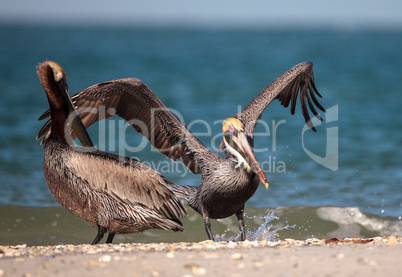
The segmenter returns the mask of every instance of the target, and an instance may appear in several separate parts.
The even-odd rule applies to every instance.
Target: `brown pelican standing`
[[[72,118],[71,114],[76,115],[68,91],[66,74],[60,65],[51,61],[47,61],[38,65],[37,74],[46,92],[50,108],[51,121],[49,133],[43,141],[44,145],[44,174],[49,189],[57,201],[68,210],[78,217],[86,221],[99,230],[92,244],[98,244],[103,237],[105,232],[109,233],[106,243],[111,243],[115,234],[121,234],[137,232],[152,228],[163,229],[170,229],[174,231],[184,231],[183,227],[179,219],[186,214],[186,209],[180,201],[172,192],[169,187],[170,182],[162,175],[135,159],[125,158],[100,151],[94,148],[87,148],[70,146],[67,139],[71,131],[67,128],[69,125],[85,146],[92,146],[90,139],[78,116]]]
[[[312,63],[305,62],[297,65],[287,71],[276,79],[252,100],[242,111],[223,121],[223,142],[220,147],[228,155],[224,158],[213,153],[192,134],[188,129],[160,100],[144,83],[135,78],[117,79],[94,85],[71,97],[75,106],[81,110],[80,116],[86,129],[97,121],[111,117],[113,114],[108,112],[111,108],[151,142],[151,144],[167,157],[175,161],[181,159],[191,172],[195,174],[201,174],[200,186],[175,186],[171,188],[178,197],[185,198],[190,206],[203,216],[206,231],[209,239],[213,240],[210,222],[210,218],[215,219],[223,218],[236,214],[241,232],[241,240],[245,239],[243,212],[246,201],[254,194],[258,187],[260,180],[268,189],[268,181],[266,177],[255,158],[252,150],[254,129],[264,110],[274,99],[278,99],[285,108],[291,103],[291,113],[294,115],[298,93],[300,97],[302,113],[309,127],[316,131],[311,122],[306,102],[314,115],[322,120],[315,109],[313,103],[321,110],[325,111],[316,98],[315,94],[321,97],[315,86],[313,76]],[[39,133],[38,138],[48,132],[48,122]],[[107,113],[100,119],[100,106]],[[46,118],[49,113],[45,113],[40,119]]]

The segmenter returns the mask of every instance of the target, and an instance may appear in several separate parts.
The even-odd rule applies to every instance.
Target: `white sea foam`
[[[363,230],[374,232],[378,232],[378,236],[391,235],[402,235],[402,220],[393,221],[385,218],[384,219],[372,216],[372,217],[366,215],[357,207],[348,207],[344,208],[340,207],[319,207],[317,210],[317,214],[321,219],[334,222],[338,224],[339,228],[327,234],[334,237],[362,237]]]

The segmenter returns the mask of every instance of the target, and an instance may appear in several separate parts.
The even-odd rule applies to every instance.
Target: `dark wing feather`
[[[181,158],[183,163],[187,166],[192,173],[196,174],[201,173],[201,167],[203,162],[210,158],[209,155],[215,155],[191,133],[188,129],[160,100],[143,82],[135,78],[126,78],[124,79],[117,79],[94,85],[73,96],[72,101],[85,127],[88,128],[97,121],[104,120],[109,118],[116,114],[124,119],[138,132],[148,139],[153,146],[162,154],[175,161]],[[50,126],[46,123],[39,133],[37,139],[44,135],[50,130]],[[42,119],[46,117],[47,113],[39,117]],[[75,138],[74,134],[71,135]]]
[[[40,116],[38,120],[40,121],[50,117],[51,116],[50,111],[50,109],[48,110]]]
[[[38,133],[37,137],[36,138],[37,140],[44,136],[50,131],[51,126],[51,122],[49,119],[40,130]],[[40,120],[42,120],[46,118],[47,117],[43,118],[43,114]],[[41,146],[44,142],[42,139],[41,144]],[[45,115],[47,112],[44,113],[44,114]],[[50,112],[49,115],[50,117]],[[49,109],[48,111],[50,111]]]
[[[325,109],[321,106],[316,97],[315,94],[321,97],[316,88],[314,81],[313,72],[312,68],[313,64],[309,62],[305,62],[294,66],[276,79],[261,92],[240,112],[235,115],[245,126],[245,133],[252,138],[254,130],[262,113],[265,109],[273,100],[278,99],[283,106],[288,107],[291,103],[291,114],[295,113],[298,93],[299,94],[302,113],[308,126],[316,131],[312,123],[308,109],[309,107],[314,116],[323,121],[314,107],[313,102],[321,111],[325,112]],[[308,107],[306,103],[306,98],[307,98]]]
[[[70,171],[72,171],[76,177],[86,181],[86,185],[94,191],[105,193],[129,205],[139,206],[156,211],[160,214],[167,218],[174,219],[179,219],[188,213],[184,206],[171,191],[169,184],[174,184],[168,180],[158,172],[152,169],[146,165],[134,159],[121,157],[97,150],[86,152],[81,148],[77,146],[75,155],[69,156]]]

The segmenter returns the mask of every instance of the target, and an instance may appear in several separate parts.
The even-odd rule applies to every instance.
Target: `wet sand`
[[[287,239],[276,242],[259,241],[229,242],[216,243],[209,241],[194,243],[118,244],[84,245],[29,246],[24,245],[14,246],[0,246],[0,276],[158,276],[388,276],[401,276],[402,270],[402,237],[394,236],[373,238],[368,240],[349,239],[328,241],[315,239],[310,239],[303,241]]]

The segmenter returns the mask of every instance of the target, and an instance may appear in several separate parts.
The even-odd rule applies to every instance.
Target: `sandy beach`
[[[349,239],[328,241],[316,239],[300,240],[286,239],[276,242],[263,241],[227,242],[216,243],[209,241],[196,243],[115,244],[87,245],[28,246],[24,245],[0,247],[0,276],[135,276],[388,276],[400,276],[402,269],[402,237],[395,236],[371,238],[367,240]]]

